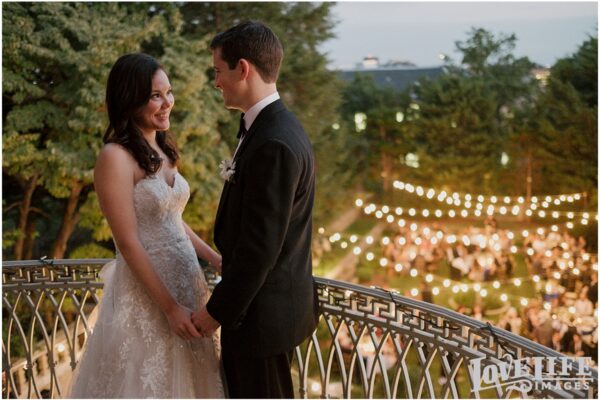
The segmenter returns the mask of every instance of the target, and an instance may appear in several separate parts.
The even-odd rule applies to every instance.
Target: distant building
[[[421,78],[425,77],[433,79],[444,73],[444,66],[430,67],[418,67],[409,61],[393,60],[381,65],[378,58],[370,55],[352,69],[344,69],[340,70],[340,74],[341,78],[347,81],[352,81],[356,74],[364,74],[372,76],[376,85],[383,87],[389,87],[399,91],[402,91]]]
[[[538,68],[534,68],[531,72],[534,77],[540,82],[542,86],[546,86],[548,79],[550,75],[550,68],[539,67]]]

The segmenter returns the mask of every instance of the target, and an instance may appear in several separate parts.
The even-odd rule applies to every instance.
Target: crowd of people
[[[530,276],[539,276],[535,281],[536,297],[528,301],[527,305],[519,309],[509,306],[500,317],[496,325],[517,335],[525,337],[564,354],[582,357],[590,357],[597,365],[598,337],[598,315],[597,311],[598,291],[597,255],[592,255],[586,252],[586,244],[583,237],[575,238],[565,232],[561,233],[552,231],[548,232],[540,230],[529,234],[524,239],[525,262]],[[493,318],[487,315],[480,304],[475,304],[471,309],[461,305],[457,311],[482,321],[487,321]],[[471,272],[479,270],[475,262],[468,275],[472,280],[475,276]],[[504,244],[501,248],[505,250],[508,245]]]
[[[527,305],[509,306],[498,316],[488,315],[482,304],[477,303],[472,306],[458,305],[458,311],[482,321],[490,320],[497,326],[530,339],[565,354],[589,357],[597,363],[597,308],[598,294],[597,255],[586,253],[586,243],[583,237],[573,237],[567,232],[557,232],[546,229],[539,229],[529,232],[514,232],[498,228],[495,220],[489,217],[483,228],[468,226],[457,232],[449,232],[437,223],[408,224],[398,229],[393,237],[383,241],[383,256],[389,261],[387,270],[390,277],[398,274],[403,275],[416,268],[419,277],[429,273],[435,274],[444,261],[448,264],[452,280],[474,283],[499,280],[505,281],[513,278],[515,267],[515,251],[523,253],[529,277],[535,277],[536,296],[527,300]],[[429,286],[424,280],[420,286],[419,297],[425,301],[434,301]],[[522,241],[522,245],[516,248],[517,234]]]
[[[383,254],[394,266],[398,265],[402,267],[393,269],[399,273],[406,273],[411,269],[415,268],[420,272],[436,272],[441,261],[445,259],[450,267],[450,279],[459,280],[466,278],[475,282],[480,282],[512,278],[515,262],[512,255],[513,240],[511,231],[496,229],[489,226],[482,228],[470,226],[451,234],[435,223],[416,230],[406,227],[399,228],[393,239],[384,247]]]
[[[541,276],[537,286],[538,298],[530,301],[527,307],[523,309],[520,316],[522,327],[517,333],[562,353],[592,358],[597,364],[598,326],[597,321],[598,289],[597,255],[591,255],[586,252],[586,244],[583,237],[575,238],[566,233],[551,232],[545,233],[540,231],[532,234],[525,238],[524,243],[526,250],[526,263],[530,274]],[[498,322],[501,327],[506,328],[507,324],[513,328],[507,316]]]

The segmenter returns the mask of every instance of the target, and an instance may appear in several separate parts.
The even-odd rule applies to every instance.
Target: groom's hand
[[[207,337],[212,335],[216,329],[220,326],[219,322],[214,319],[208,312],[204,306],[201,309],[192,315],[192,322],[196,327],[203,337]]]

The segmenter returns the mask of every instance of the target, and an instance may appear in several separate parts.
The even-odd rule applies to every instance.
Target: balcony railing
[[[503,398],[520,397],[543,398],[598,398],[597,370],[534,342],[444,308],[408,298],[381,289],[365,287],[316,277],[319,295],[320,323],[312,336],[296,348],[293,369],[300,397],[309,398]],[[105,259],[3,262],[3,330],[2,343],[3,365],[3,398],[64,397],[66,388],[93,323],[102,285],[99,274]],[[206,273],[213,286],[219,278],[211,272]],[[513,369],[515,360],[523,362],[523,367]]]

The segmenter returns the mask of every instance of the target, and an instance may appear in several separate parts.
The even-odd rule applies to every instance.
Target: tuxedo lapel
[[[258,115],[249,130],[244,136],[242,142],[236,152],[233,161],[237,162],[236,169],[240,167],[239,159],[251,143],[255,140],[255,136],[259,135],[261,130],[261,126],[268,124],[272,117],[278,112],[286,108],[281,100],[276,100],[276,101],[266,106]],[[227,180],[224,185],[215,219],[215,240],[218,236],[218,232],[223,222],[224,214],[223,214],[227,208],[227,201],[232,183]],[[234,179],[239,178],[239,171],[233,177]]]
[[[285,108],[283,103],[280,99],[266,106],[257,116],[255,120],[250,128],[246,134],[239,148],[236,153],[234,161],[240,158],[243,153],[248,147],[253,140],[260,132],[261,126],[268,122],[275,114]]]

